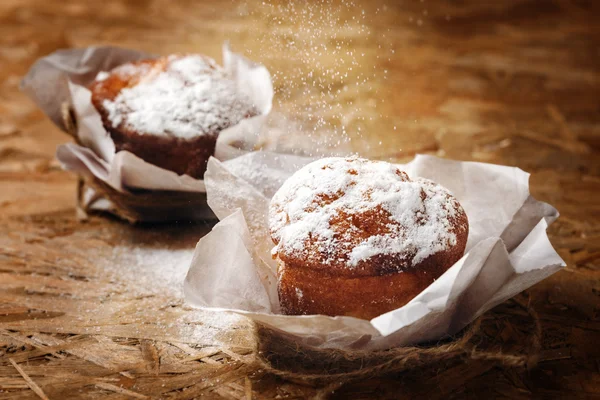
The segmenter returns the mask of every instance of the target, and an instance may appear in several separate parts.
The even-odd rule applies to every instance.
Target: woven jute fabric
[[[388,374],[407,372],[412,370],[441,369],[451,362],[474,360],[486,361],[506,367],[531,368],[537,363],[541,347],[541,325],[537,313],[528,306],[526,308],[530,325],[528,338],[520,344],[520,350],[508,353],[493,345],[488,345],[480,349],[481,342],[480,338],[482,322],[487,316],[480,317],[456,336],[437,343],[414,346],[399,347],[376,351],[325,349],[301,345],[290,335],[256,323],[255,337],[257,345],[254,362],[262,369],[287,380],[317,384],[354,381]]]

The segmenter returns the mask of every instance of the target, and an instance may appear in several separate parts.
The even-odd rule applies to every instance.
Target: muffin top
[[[208,57],[195,54],[187,55],[172,55],[150,60],[145,60],[124,64],[108,72],[100,72],[90,87],[92,94],[92,102],[103,118],[103,122],[113,128],[126,132],[133,132],[143,135],[152,135],[190,139],[198,136],[216,134],[223,129],[238,123],[243,119],[258,114],[249,97],[239,92],[235,81],[230,78],[225,70]]]
[[[423,178],[411,180],[406,173],[389,163],[358,158],[346,158],[332,157],[316,161],[300,169],[285,182],[271,200],[269,214],[270,232],[275,245],[273,253],[289,266],[301,268],[323,269],[349,276],[378,275],[399,272],[420,265],[437,256],[449,255],[464,250],[468,234],[468,222],[466,214],[459,203],[446,188]]]

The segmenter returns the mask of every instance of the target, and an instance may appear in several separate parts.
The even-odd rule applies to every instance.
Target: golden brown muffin
[[[92,103],[101,116],[103,124],[115,143],[116,151],[127,150],[150,163],[177,173],[199,178],[203,177],[209,157],[214,154],[217,137],[220,131],[258,113],[249,99],[237,90],[236,83],[227,76],[226,71],[207,56],[193,55],[174,55],[124,64],[107,73],[100,73],[90,87],[92,94]]]
[[[370,319],[404,305],[421,292],[463,256],[468,234],[468,219],[462,207],[446,188],[426,179],[411,180],[406,173],[389,163],[358,158],[331,158],[320,159],[304,167],[288,179],[271,200],[269,214],[270,232],[275,245],[273,256],[278,259],[278,292],[283,314],[307,314],[342,315]]]

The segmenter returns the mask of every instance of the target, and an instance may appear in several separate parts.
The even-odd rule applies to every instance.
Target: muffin
[[[109,72],[101,72],[90,85],[92,103],[99,113],[105,128],[115,143],[116,151],[127,150],[146,161],[159,167],[200,179],[204,176],[209,157],[214,154],[217,138],[221,131],[245,119],[259,114],[249,97],[238,91],[236,82],[230,78],[225,70],[208,57],[195,54],[183,55],[173,55],[123,64]]]
[[[290,315],[319,314],[370,319],[404,305],[421,292],[463,256],[468,236],[468,220],[463,208],[447,189],[427,179],[410,179],[406,173],[389,163],[358,158],[342,158],[334,157],[319,160],[305,166],[289,178],[272,198],[269,211],[270,234],[275,245],[273,255],[278,264],[278,291],[282,312]]]

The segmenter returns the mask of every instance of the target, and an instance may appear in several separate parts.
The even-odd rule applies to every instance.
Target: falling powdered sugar
[[[208,134],[216,134],[221,130],[238,123],[245,118],[257,114],[249,98],[238,91],[236,84],[227,74],[225,70],[209,58],[200,55],[172,56],[155,60],[155,63],[125,64],[112,71],[125,79],[140,79],[131,86],[125,88],[112,100],[105,100],[102,104],[112,125],[116,127],[121,125],[140,134],[149,134],[163,136],[171,136],[186,139]]]
[[[400,259],[411,260],[408,265],[414,265],[437,253],[456,245],[458,231],[467,227],[457,223],[460,215],[465,215],[460,205],[446,188],[424,179],[411,180],[406,174],[390,163],[354,158],[338,158],[332,157],[319,160],[304,167],[287,180],[271,201],[270,216],[271,235],[278,246],[273,250],[281,256],[299,254],[309,258],[316,249],[319,262],[330,265],[341,265],[345,268],[353,269],[374,257],[385,255],[393,255]]]

